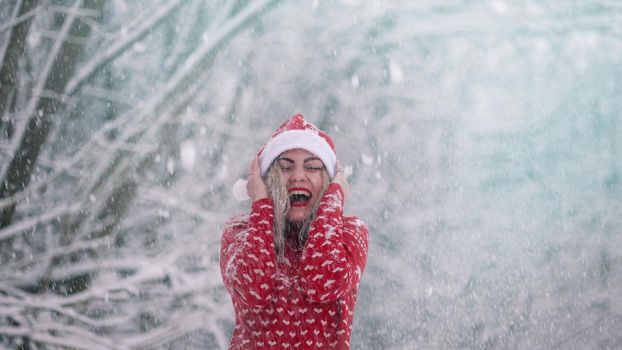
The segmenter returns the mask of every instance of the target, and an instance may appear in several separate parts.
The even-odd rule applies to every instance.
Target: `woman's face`
[[[305,150],[299,149],[294,149],[283,152],[277,159],[277,161],[282,173],[282,181],[287,189],[290,202],[290,209],[287,214],[287,219],[291,222],[301,222],[310,217],[312,210],[317,202],[320,198],[323,185],[324,167],[322,161],[313,154]]]

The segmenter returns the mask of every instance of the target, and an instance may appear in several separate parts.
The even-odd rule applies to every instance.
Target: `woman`
[[[297,114],[276,130],[251,164],[246,189],[252,201],[250,214],[231,218],[225,225],[221,246],[220,266],[225,285],[231,296],[235,311],[236,323],[229,349],[348,349],[358,285],[365,266],[368,246],[368,231],[364,223],[354,216],[344,216],[342,212],[345,196],[349,187],[335,154],[332,138]]]

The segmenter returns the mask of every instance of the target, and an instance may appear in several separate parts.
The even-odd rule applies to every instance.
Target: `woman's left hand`
[[[336,168],[336,172],[332,182],[340,185],[344,193],[344,200],[346,196],[347,197],[349,190],[350,186],[344,173],[344,170],[339,161],[337,161]]]

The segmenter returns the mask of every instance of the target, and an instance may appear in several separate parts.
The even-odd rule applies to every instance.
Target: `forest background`
[[[622,348],[622,59],[622,3],[617,1],[507,0],[444,1],[268,0],[1,0],[0,9],[0,349],[226,349],[233,324],[233,312],[217,266],[221,227],[228,216],[247,211],[250,203],[234,201],[230,189],[269,134],[287,118],[298,112],[334,136],[338,157],[347,168],[353,186],[345,211],[360,216],[370,226],[370,255],[359,293],[352,343],[354,349]]]

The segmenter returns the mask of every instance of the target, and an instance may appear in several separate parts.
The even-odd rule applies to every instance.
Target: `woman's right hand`
[[[259,165],[259,159],[257,155],[251,162],[247,176],[247,182],[246,187],[247,193],[251,199],[253,201],[266,198],[269,198],[268,191],[267,187],[262,178],[260,174]]]

